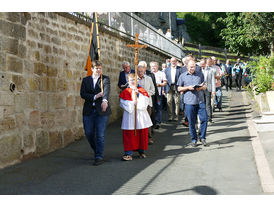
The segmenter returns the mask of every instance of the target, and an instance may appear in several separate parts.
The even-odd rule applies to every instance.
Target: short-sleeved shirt
[[[204,81],[204,75],[200,72],[195,71],[192,75],[188,72],[186,72],[180,75],[180,76],[177,83],[178,86],[184,86],[182,87],[188,86],[192,86],[203,83]],[[184,102],[185,104],[196,105],[204,102],[204,92],[203,90],[199,91],[193,90],[194,91],[187,90],[184,94]]]
[[[161,71],[157,71],[159,72],[154,73],[156,82],[156,84],[160,84],[164,82],[162,81],[167,81],[167,79],[165,73]],[[158,89],[159,94],[162,95],[162,93],[163,87],[157,87]]]

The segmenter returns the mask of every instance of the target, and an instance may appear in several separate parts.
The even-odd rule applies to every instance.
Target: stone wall
[[[37,156],[43,155],[63,147],[84,136],[82,124],[82,108],[83,102],[79,94],[82,78],[87,74],[83,69],[87,58],[90,34],[90,25],[66,13],[0,13],[0,168]],[[133,42],[126,38],[100,27],[101,60],[103,64],[103,73],[109,76],[111,81],[111,89],[110,102],[113,112],[109,122],[120,121],[122,113],[119,107],[119,90],[117,86],[119,73],[123,61],[134,62],[134,52],[125,45]],[[164,62],[167,57],[151,49],[141,50],[139,60]]]

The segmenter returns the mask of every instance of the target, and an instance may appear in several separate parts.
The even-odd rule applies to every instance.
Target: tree
[[[224,23],[220,21],[217,21],[218,18],[227,16],[226,15],[226,13],[220,12],[177,12],[177,17],[186,19],[185,20],[188,34],[189,34],[193,43],[218,47],[224,47],[224,41],[221,37],[220,34],[221,30],[225,27]]]
[[[247,55],[249,53],[255,55],[267,55],[271,53],[273,55],[274,50],[273,45],[273,38],[274,18],[273,13],[261,12],[250,12],[236,13],[228,12],[225,17],[220,17],[217,21],[225,24],[225,28],[221,30],[220,34],[225,41],[225,45],[228,46],[230,51],[239,54]]]

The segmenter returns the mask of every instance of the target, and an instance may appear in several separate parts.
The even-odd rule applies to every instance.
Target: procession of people
[[[128,61],[123,62],[117,85],[120,90],[120,106],[123,111],[123,115],[121,126],[124,149],[121,160],[125,161],[129,161],[133,160],[133,153],[137,152],[140,158],[147,158],[146,152],[150,145],[156,144],[153,130],[160,128],[163,121],[162,114],[165,108],[168,114],[167,123],[179,123],[189,128],[189,145],[196,148],[199,140],[205,147],[209,146],[206,140],[206,135],[207,127],[213,124],[213,113],[217,108],[220,113],[222,110],[222,87],[225,86],[226,90],[232,89],[232,77],[235,77],[235,82],[238,90],[241,90],[242,86],[241,78],[245,68],[238,58],[236,65],[232,66],[228,60],[225,64],[220,64],[214,56],[206,59],[202,58],[198,63],[195,58],[189,55],[182,59],[182,63],[174,57],[166,60],[166,61],[159,70],[159,63],[155,61],[148,63],[140,60],[136,66],[137,70],[133,69]],[[103,65],[99,60],[93,63],[92,75],[84,78],[82,82],[80,94],[85,101],[83,109],[83,122],[85,134],[91,148],[94,152],[94,165],[98,166],[104,162],[104,145],[108,120],[111,113],[111,109],[108,103],[110,90],[110,81],[108,76],[102,75],[102,69]],[[182,115],[182,123],[179,119],[179,115]]]

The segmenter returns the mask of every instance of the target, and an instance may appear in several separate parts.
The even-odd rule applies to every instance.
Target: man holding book
[[[204,90],[206,89],[206,85],[204,82],[204,77],[203,73],[194,71],[196,70],[195,60],[189,60],[187,67],[188,71],[182,74],[179,78],[177,83],[179,92],[184,93],[185,113],[189,121],[189,129],[191,137],[191,146],[196,148],[197,144],[197,134],[196,130],[195,125],[197,121],[197,114],[199,117],[201,126],[200,127],[201,134],[200,138],[203,145],[207,146],[206,140],[207,120],[208,118],[205,105],[204,94]]]

